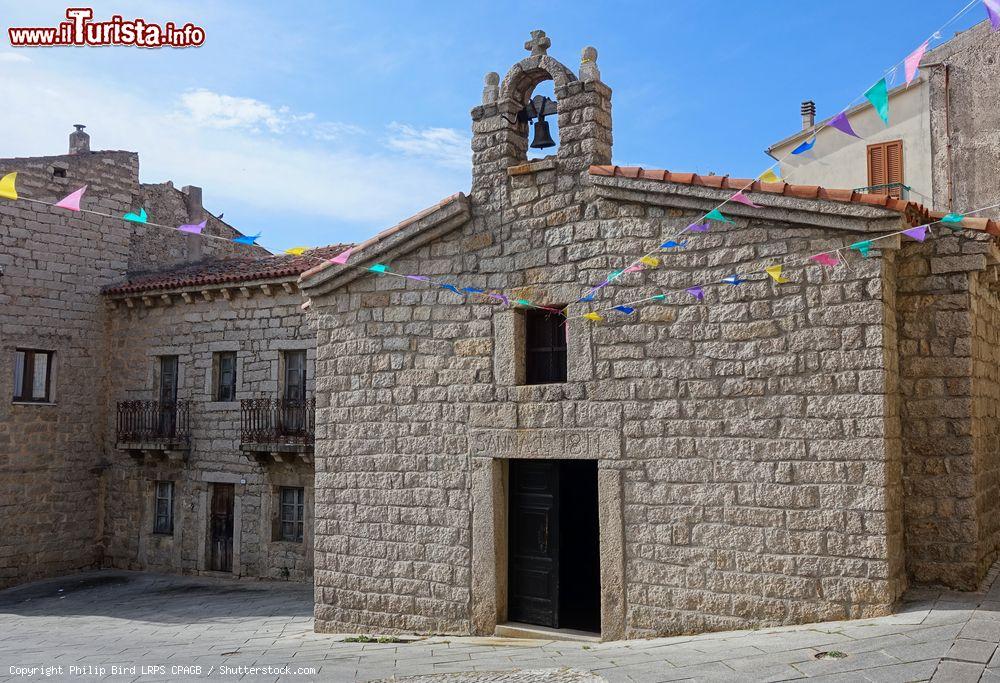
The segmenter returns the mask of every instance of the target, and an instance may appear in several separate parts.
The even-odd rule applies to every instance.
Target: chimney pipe
[[[810,100],[802,101],[801,107],[802,125],[802,129],[805,130],[811,129],[815,124],[816,107],[814,101]]]
[[[69,154],[72,155],[90,152],[90,135],[84,132],[85,124],[74,124],[75,130],[69,137]]]

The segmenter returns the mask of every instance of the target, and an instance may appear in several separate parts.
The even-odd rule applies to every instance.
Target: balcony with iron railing
[[[908,199],[911,187],[901,183],[891,183],[885,184],[854,188],[854,191],[859,193],[888,195],[895,198],[904,199]]]
[[[117,402],[116,437],[116,448],[134,453],[160,453],[172,459],[183,458],[190,449],[190,403],[184,399],[169,403],[151,400],[134,400]]]
[[[254,398],[241,400],[241,451],[260,457],[269,457],[278,463],[297,458],[311,464],[315,435],[315,398],[297,400],[270,398]]]

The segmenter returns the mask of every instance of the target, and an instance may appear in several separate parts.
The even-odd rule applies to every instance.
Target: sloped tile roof
[[[310,250],[299,256],[285,254],[254,258],[207,259],[196,263],[180,264],[176,266],[134,276],[124,283],[105,288],[103,293],[109,295],[122,295],[161,290],[287,278],[295,279],[302,273],[314,267],[323,259],[328,259],[348,248],[351,244],[336,244]]]
[[[782,182],[768,183],[745,178],[733,178],[729,176],[703,175],[637,167],[625,167],[614,165],[595,165],[588,168],[592,176],[615,177],[673,183],[720,189],[778,195],[802,199],[814,199],[859,204],[884,208],[899,212],[914,226],[934,221],[945,216],[947,212],[931,211],[918,202],[894,198],[887,195],[862,193],[849,189],[834,189],[811,185],[799,185]],[[967,217],[963,220],[962,227],[987,232],[992,235],[1000,236],[1000,223],[986,218]]]

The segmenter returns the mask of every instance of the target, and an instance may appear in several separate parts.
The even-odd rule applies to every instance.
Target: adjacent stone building
[[[547,55],[548,39],[539,31],[504,78],[487,74],[482,105],[472,109],[473,187],[357,246],[353,265],[388,264],[392,270],[565,309],[567,318],[531,307],[330,264],[311,269],[298,281],[317,319],[316,620],[317,630],[489,634],[531,625],[598,631],[605,640],[887,614],[911,581],[972,589],[997,556],[996,434],[998,225],[983,219],[968,220],[957,234],[938,227],[927,243],[882,239],[865,259],[845,248],[839,268],[823,268],[804,257],[938,218],[917,202],[836,189],[612,166],[611,89],[601,81],[594,49],[585,49],[578,74]],[[724,212],[731,220],[662,253],[661,267],[623,275],[589,304],[579,299],[612,271],[624,268],[744,187],[758,209],[730,202]],[[554,156],[528,162],[529,128],[522,113],[540,81],[554,81],[560,146]],[[705,284],[703,302],[683,290],[735,274],[747,280],[738,286]],[[659,294],[666,296],[629,314],[606,309]],[[783,285],[760,272],[778,261],[786,264]],[[595,324],[578,316],[596,309],[604,319]]]
[[[0,389],[6,399],[0,403],[0,587],[74,570],[104,566],[187,572],[230,570],[234,575],[304,580],[311,573],[312,401],[314,330],[293,282],[316,258],[271,256],[262,248],[231,243],[240,233],[202,208],[201,188],[139,183],[136,153],[92,150],[82,125],[71,136],[69,155],[0,160],[0,176],[16,170],[20,201],[0,200]],[[208,221],[202,237],[121,220],[120,216],[143,207],[157,224],[176,225]],[[28,200],[54,202],[87,184],[83,208],[113,216],[71,212]]]

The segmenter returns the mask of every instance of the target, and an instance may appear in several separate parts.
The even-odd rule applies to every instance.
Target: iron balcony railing
[[[283,444],[312,446],[315,438],[315,398],[296,400],[268,398],[241,399],[241,440],[243,444]]]
[[[161,444],[165,445],[188,444],[190,439],[190,418],[189,403],[186,399],[170,403],[148,400],[118,401],[117,408],[117,439],[119,443]]]
[[[892,183],[888,184],[877,185],[855,188],[854,191],[869,194],[879,194],[890,195],[895,198],[908,199],[909,194],[911,187],[901,183]]]

